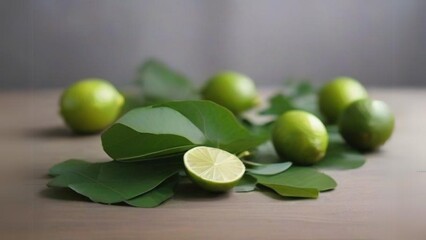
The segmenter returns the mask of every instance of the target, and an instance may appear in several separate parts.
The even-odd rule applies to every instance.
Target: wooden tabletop
[[[368,162],[360,169],[341,171],[327,171],[340,185],[333,191],[321,194],[317,200],[277,200],[259,192],[243,193],[231,193],[223,195],[208,195],[189,185],[180,189],[176,197],[157,208],[143,209],[124,206],[110,206],[93,203],[71,192],[49,189],[45,186],[48,180],[47,171],[53,164],[75,157],[96,161],[108,159],[101,146],[99,135],[83,136],[72,135],[64,126],[58,114],[58,104],[59,90],[0,92],[0,190],[0,239],[175,239],[426,239],[426,89],[398,89],[386,90],[376,89],[370,91],[372,97],[386,101],[396,114],[396,129],[392,138],[379,152],[367,155]]]

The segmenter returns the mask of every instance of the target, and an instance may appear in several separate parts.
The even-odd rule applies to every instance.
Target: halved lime
[[[184,164],[188,175],[194,183],[207,190],[217,192],[226,191],[234,187],[243,176],[245,171],[245,167],[241,160],[236,156],[226,151],[219,149],[210,147],[200,146],[191,149],[184,154]]]

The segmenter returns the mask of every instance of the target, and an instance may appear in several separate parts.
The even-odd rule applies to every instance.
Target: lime
[[[311,165],[318,162],[324,157],[328,144],[328,134],[324,125],[316,116],[307,112],[298,110],[293,110],[285,113],[278,118],[275,123],[272,134],[272,141],[275,149],[279,156],[284,160],[290,161],[299,165]]]
[[[210,147],[200,146],[191,149],[184,154],[184,164],[189,177],[193,180],[194,183],[207,190],[217,192],[226,191],[235,186],[245,173],[245,166],[239,158],[230,153],[220,149]]]
[[[339,117],[339,116],[348,105],[357,100],[362,99],[367,97],[367,92],[363,86],[356,80],[352,78],[346,77],[338,77],[323,86],[319,93],[319,106],[320,110],[324,115],[327,119],[329,123],[336,123]]]
[[[371,151],[383,145],[391,136],[394,128],[394,115],[386,104],[382,101],[367,99],[362,99],[351,104],[343,113],[339,121],[339,131],[347,143],[355,148],[365,151]]]
[[[202,91],[202,95],[204,99],[212,101],[229,109],[235,114],[239,114],[257,105],[259,101],[259,99],[255,84],[250,78],[242,74],[236,72],[226,71],[217,74],[209,79],[206,84]]]
[[[60,100],[60,113],[67,125],[74,131],[80,133],[92,133],[101,131],[115,121],[119,114],[124,102],[124,98],[117,90],[114,86],[105,80],[93,78],[89,78],[77,82],[67,88],[63,93]]]

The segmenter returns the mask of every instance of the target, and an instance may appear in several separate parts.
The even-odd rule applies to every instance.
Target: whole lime
[[[102,79],[91,78],[78,81],[67,88],[62,94],[60,101],[60,113],[66,124],[74,131],[80,133],[93,133],[98,132],[104,129],[116,120],[124,103],[124,98],[112,84]]]
[[[212,101],[227,108],[235,114],[239,114],[257,105],[259,101],[259,99],[256,87],[252,79],[242,74],[236,72],[226,71],[227,72],[222,72],[215,75],[208,80],[202,91],[202,95],[204,99]]]
[[[371,151],[383,145],[391,136],[394,128],[394,115],[386,104],[382,101],[367,99],[362,99],[353,103],[344,111],[339,120],[339,131],[346,142],[355,148],[364,151]]]
[[[362,99],[368,97],[367,92],[363,86],[356,80],[352,78],[346,77],[338,77],[333,80],[329,82],[322,87],[319,92],[319,107],[322,114],[327,118],[328,122],[332,124],[336,123],[340,115],[348,105],[357,100]]]
[[[279,156],[284,160],[290,161],[299,165],[311,165],[316,163],[324,157],[328,144],[328,134],[324,125],[317,117],[310,113],[298,110],[293,110],[285,113],[278,118],[275,123],[272,134],[272,141],[275,149]]]

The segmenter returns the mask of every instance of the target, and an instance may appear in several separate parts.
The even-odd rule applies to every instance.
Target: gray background
[[[250,76],[260,85],[274,85],[289,77],[309,78],[319,84],[334,76],[341,75],[353,76],[370,86],[426,86],[426,0],[295,0],[284,1],[276,0],[221,0],[142,1],[122,0],[2,0],[0,6],[0,89],[15,88],[37,88],[65,86],[81,78],[92,76],[103,77],[118,85],[126,85],[133,81],[136,67],[146,58],[156,57],[187,74],[199,85],[210,75],[219,70],[230,69],[242,72]]]

